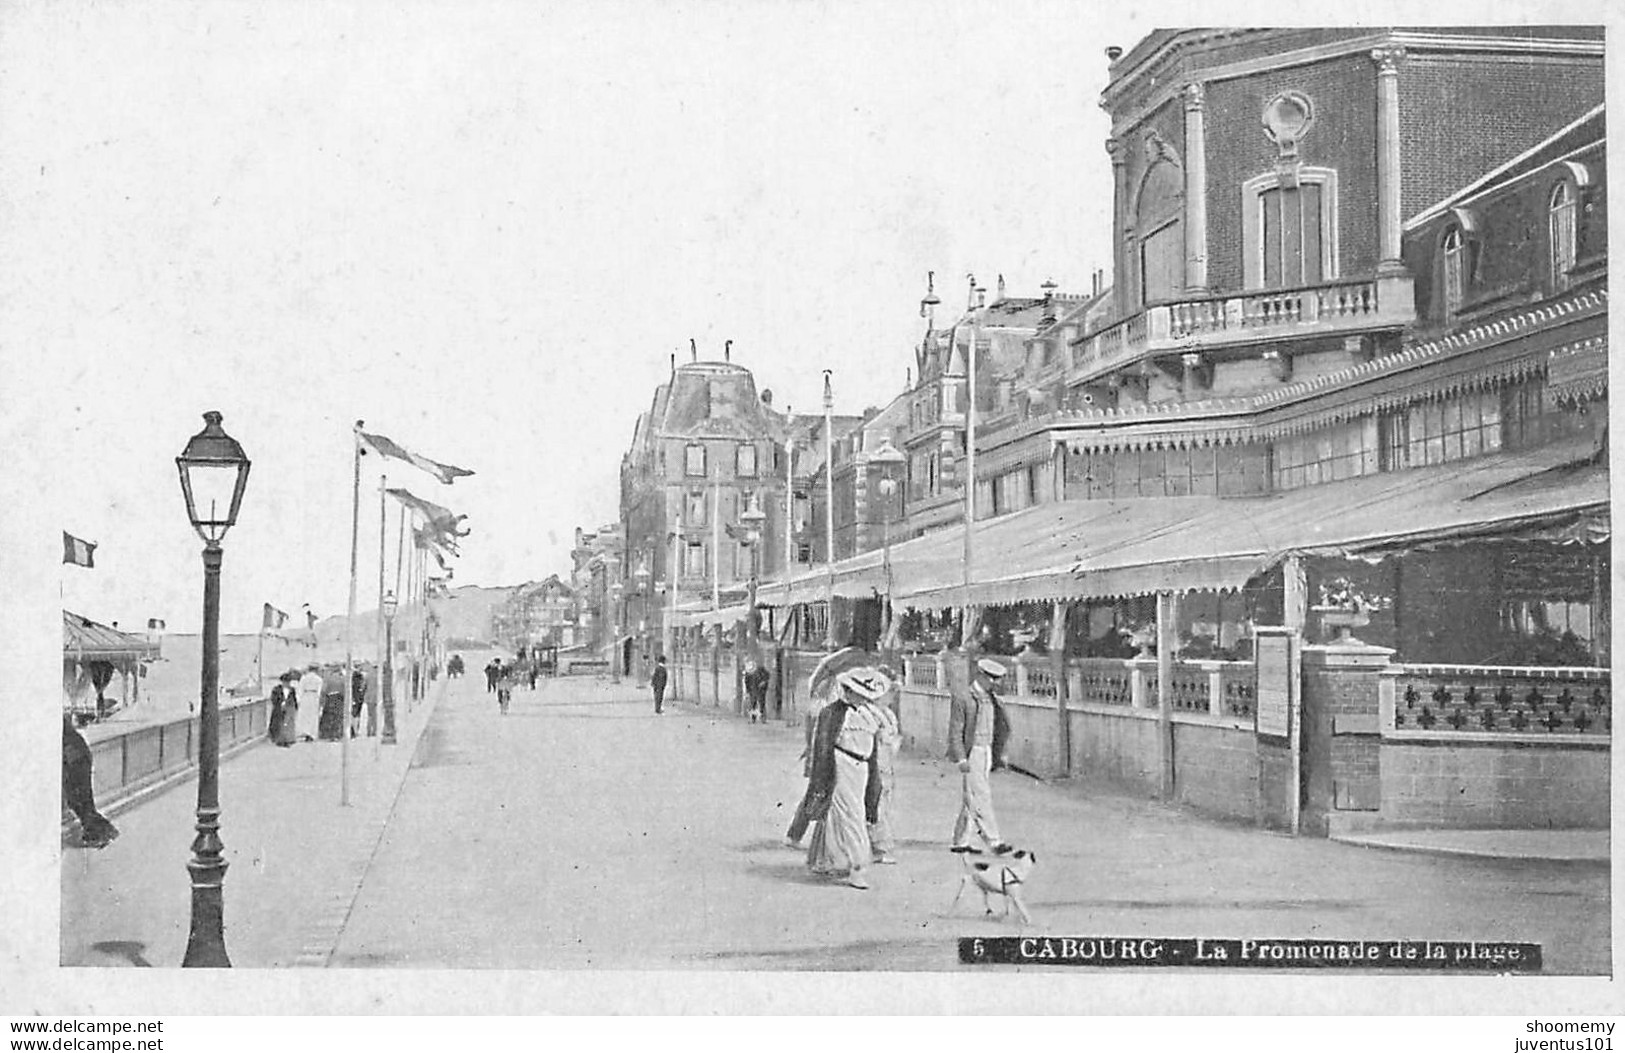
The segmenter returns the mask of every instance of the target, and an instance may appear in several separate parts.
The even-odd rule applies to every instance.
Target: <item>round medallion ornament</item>
[[[1315,120],[1313,103],[1307,96],[1295,91],[1279,93],[1267,103],[1262,113],[1262,122],[1266,136],[1279,147],[1284,155],[1296,153],[1296,146],[1308,132]]]

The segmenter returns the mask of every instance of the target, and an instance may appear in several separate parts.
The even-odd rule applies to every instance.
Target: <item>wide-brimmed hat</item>
[[[979,671],[993,679],[1003,678],[1008,671],[1002,663],[989,658],[981,658],[977,663]]]
[[[843,689],[847,689],[866,699],[873,700],[881,698],[890,690],[891,682],[877,670],[871,667],[863,667],[845,671],[837,675],[836,681]]]

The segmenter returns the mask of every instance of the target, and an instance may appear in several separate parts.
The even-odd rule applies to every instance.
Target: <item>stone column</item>
[[[1207,233],[1205,149],[1205,86],[1199,82],[1188,85],[1184,92],[1185,121],[1184,184],[1185,208],[1184,225],[1186,290],[1193,293],[1206,293],[1208,284],[1206,244]]]
[[[1377,166],[1379,253],[1378,275],[1390,275],[1404,270],[1401,255],[1401,162],[1398,83],[1398,66],[1405,53],[1403,48],[1387,47],[1372,50],[1371,57],[1377,66]]]
[[[1110,157],[1113,171],[1114,199],[1113,205],[1114,299],[1117,317],[1125,317],[1132,312],[1134,305],[1130,287],[1130,265],[1128,247],[1128,199],[1127,144],[1122,140],[1114,137],[1106,139],[1105,146]]]

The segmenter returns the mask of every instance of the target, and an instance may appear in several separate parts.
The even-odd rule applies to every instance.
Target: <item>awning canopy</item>
[[[66,659],[135,662],[156,660],[160,655],[160,647],[142,638],[125,633],[63,609],[63,652]]]
[[[1079,500],[1047,504],[976,524],[974,582],[963,588],[963,532],[953,528],[892,547],[893,597],[919,607],[1136,596],[1168,592],[1234,591],[1290,554],[1355,556],[1373,555],[1490,538],[1557,541],[1605,540],[1609,529],[1607,468],[1592,460],[1593,442],[1579,441],[1398,472],[1378,474],[1259,497]],[[881,552],[869,552],[835,566],[836,595],[876,596],[885,589]],[[790,602],[822,599],[828,576],[818,568],[791,580]]]

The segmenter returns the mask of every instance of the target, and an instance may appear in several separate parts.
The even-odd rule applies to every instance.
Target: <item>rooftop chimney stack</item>
[[[1119,46],[1114,45],[1106,47],[1105,52],[1106,56],[1110,62],[1115,63],[1123,53],[1123,49]]]
[[[697,349],[697,343],[694,337],[690,339],[691,355],[691,362],[698,362]]]
[[[995,302],[1002,302],[1006,297],[1006,285],[1004,277],[1001,272],[997,277],[997,293]]]
[[[967,276],[969,287],[968,292],[967,311],[973,310],[977,307],[976,300],[977,285],[975,275],[970,272]]]
[[[731,339],[725,341],[724,354],[724,362],[731,362]]]

